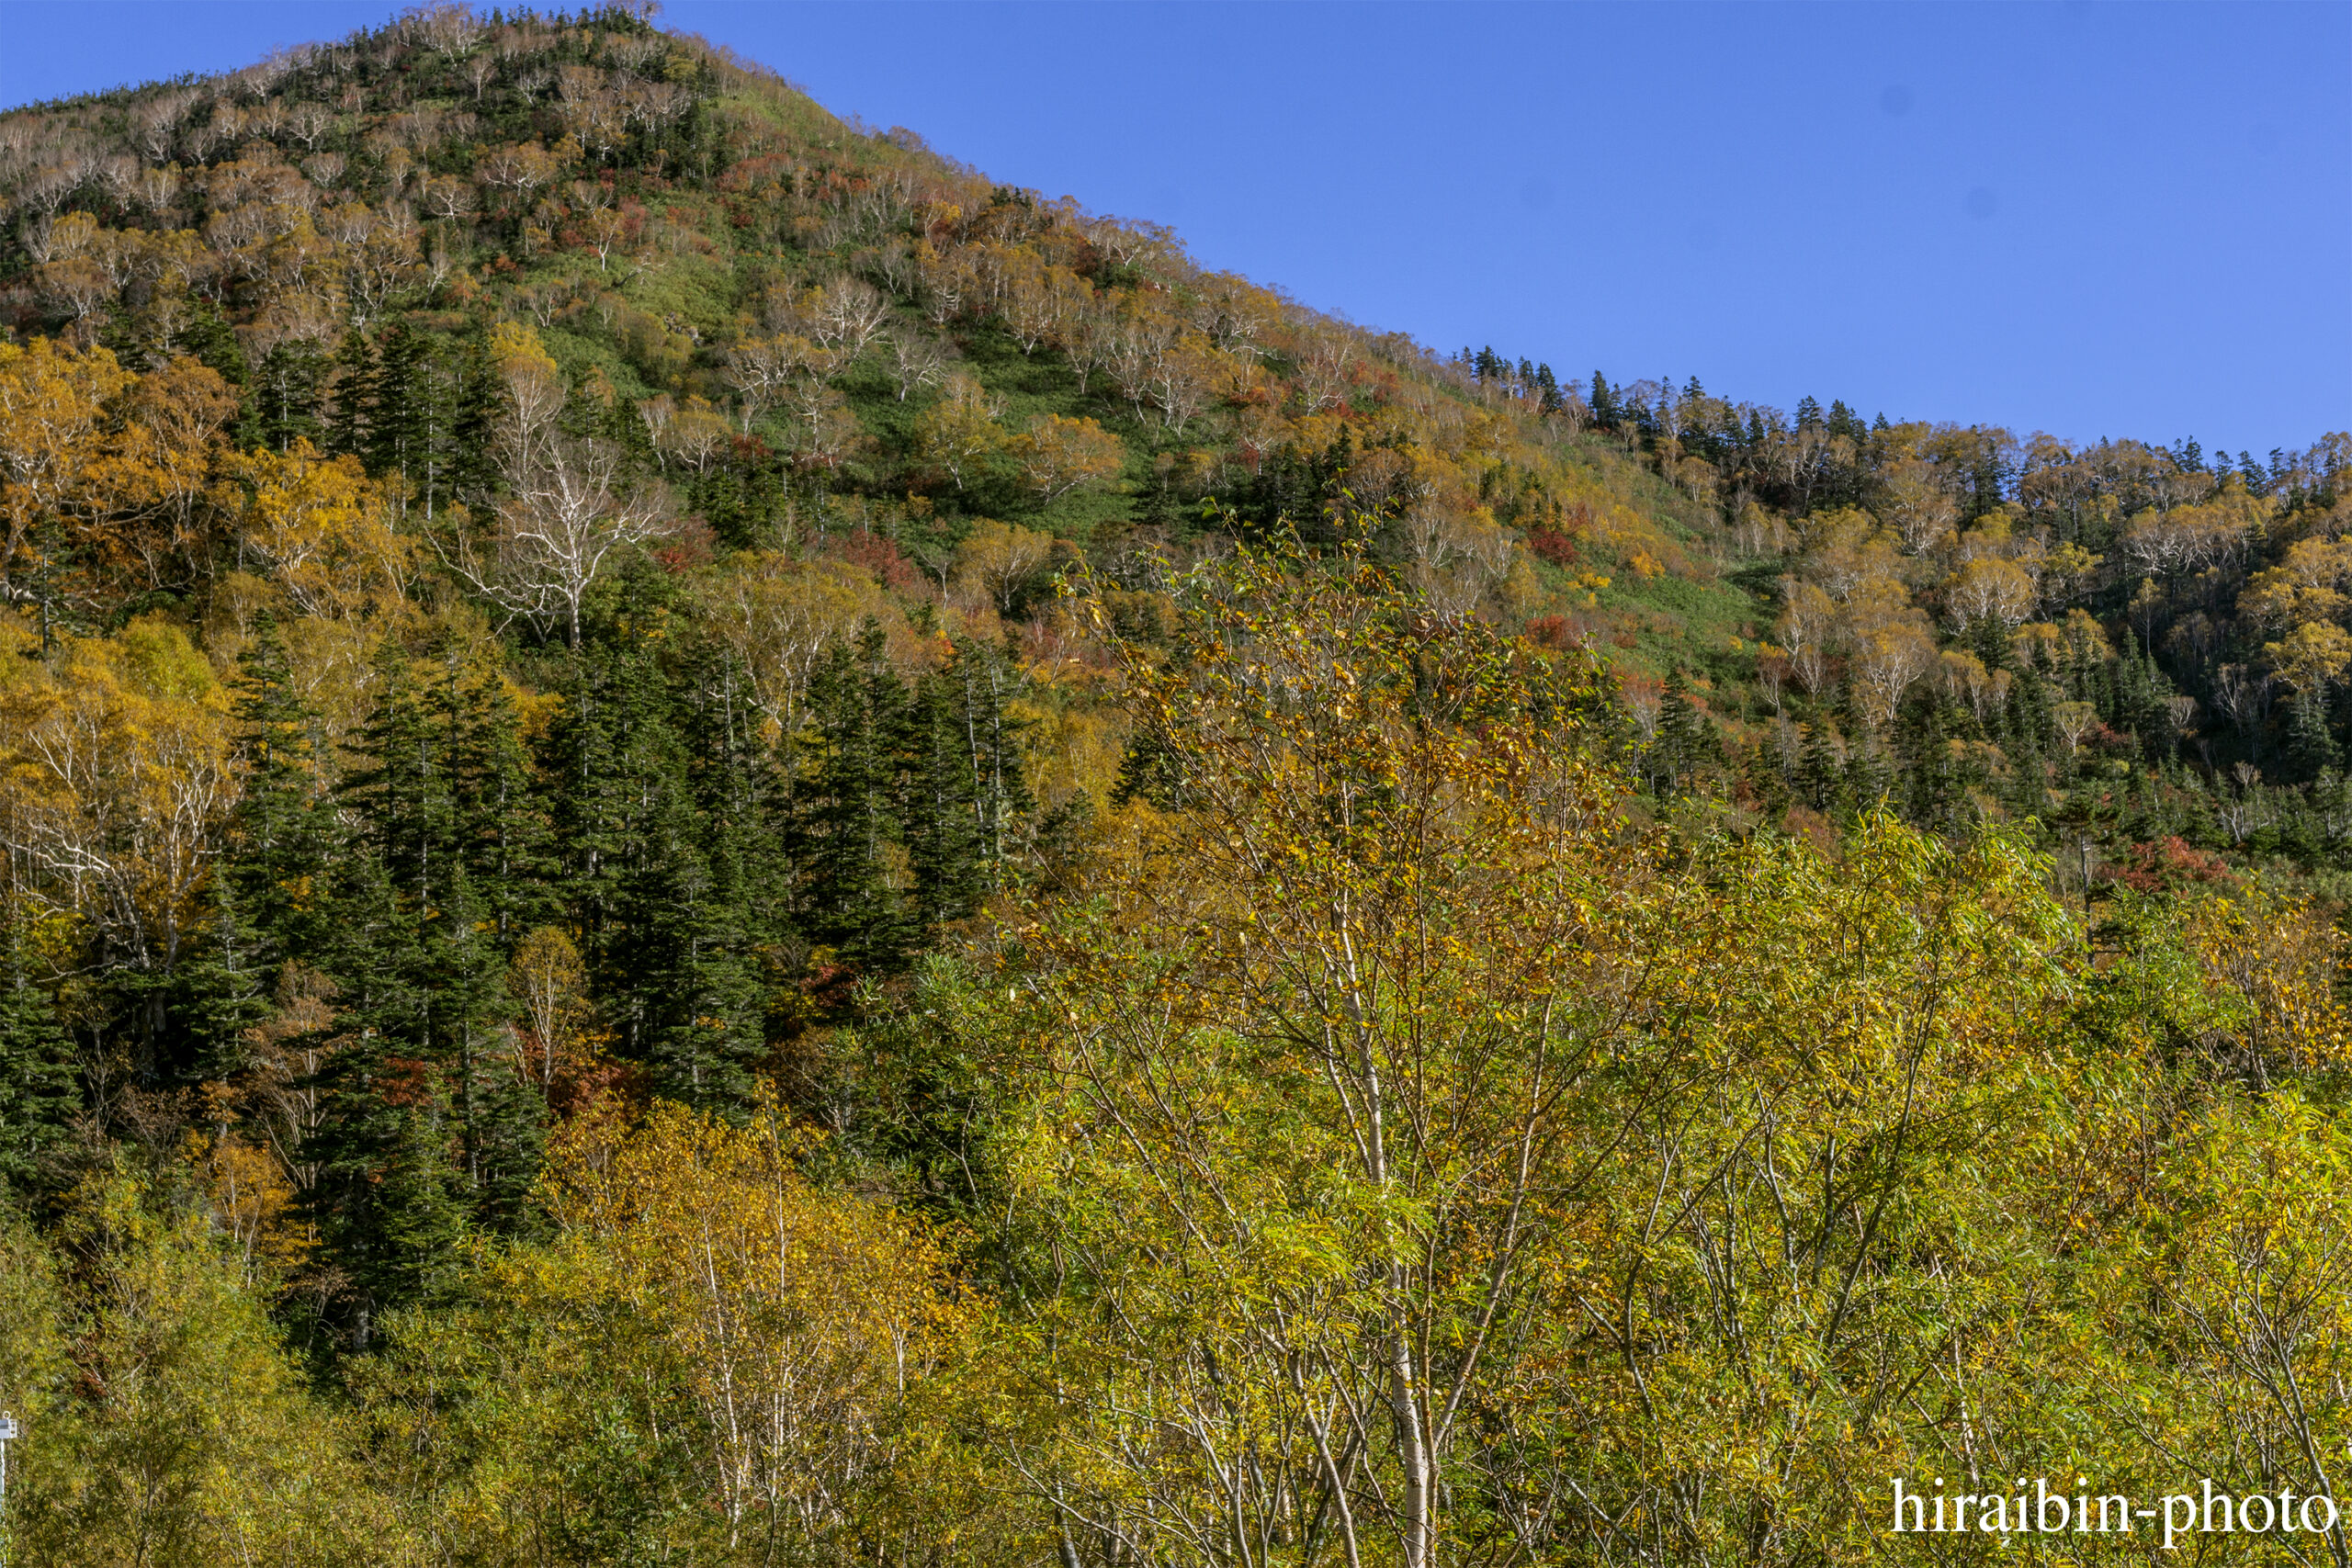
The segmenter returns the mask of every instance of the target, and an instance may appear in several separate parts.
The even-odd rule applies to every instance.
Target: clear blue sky
[[[1894,416],[1994,422],[2085,441],[2107,434],[2261,451],[2352,425],[2352,5],[1299,6],[775,5],[672,0],[663,22],[731,45],[876,126],[902,124],[997,178],[1177,227],[1198,255],[1370,325],[1406,330],[1443,351],[1487,343],[1577,375],[1700,377],[1714,391],[1788,407],[1807,394]],[[246,62],[276,43],[335,35],[390,14],[383,4],[0,4],[0,100],[10,103]]]

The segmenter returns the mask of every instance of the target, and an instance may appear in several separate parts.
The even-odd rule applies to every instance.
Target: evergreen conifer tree
[[[273,1010],[268,994],[270,973],[258,939],[240,915],[225,867],[209,878],[209,918],[172,972],[171,1013],[186,1048],[180,1068],[196,1078],[217,1081],[231,1078],[245,1067],[245,1032],[266,1021]]]
[[[1799,791],[1807,805],[1816,811],[1829,812],[1841,804],[1846,784],[1846,770],[1832,737],[1831,728],[1825,718],[1816,718],[1809,729],[1798,775]]]
[[[815,733],[808,752],[812,765],[800,795],[808,882],[807,919],[812,938],[834,949],[848,964],[861,971],[887,971],[899,965],[916,935],[914,916],[892,874],[891,852],[901,837],[903,777],[910,724],[908,694],[884,657],[882,629],[869,618],[855,643],[836,643],[810,680],[808,706]]]
[[[2329,725],[2324,694],[2308,691],[2298,693],[2289,705],[2289,722],[2286,742],[2287,761],[2298,778],[2308,780],[2342,767],[2343,755]]]
[[[1863,728],[1850,751],[1846,767],[1843,792],[1849,808],[1858,813],[1872,811],[1883,804],[1895,805],[1890,798],[1895,784],[1895,771],[1881,737]]]
[[[1703,771],[1721,762],[1721,744],[1703,711],[1690,698],[1687,679],[1679,667],[1670,673],[1662,696],[1657,737],[1651,750],[1654,786],[1662,795],[1689,789]]]
[[[322,1119],[300,1156],[316,1173],[304,1207],[345,1292],[334,1310],[356,1349],[366,1350],[381,1312],[415,1298],[420,1283],[445,1261],[417,1255],[417,1246],[453,1247],[460,1231],[455,1197],[459,1182],[440,1114],[441,1089],[413,1046],[424,1008],[415,985],[413,932],[380,860],[371,853],[349,856],[337,881],[334,941],[325,956],[340,990],[339,1043],[312,1086],[321,1095]]]
[[[330,451],[359,457],[364,464],[372,454],[381,386],[375,347],[364,333],[356,328],[347,333],[332,361],[323,369],[331,389],[331,411],[324,419],[326,444]]]
[[[1002,647],[967,638],[958,643],[955,659],[939,678],[949,687],[951,720],[967,773],[974,832],[974,847],[982,889],[989,894],[1002,889],[1009,874],[1015,823],[1035,812],[1035,803],[1025,778],[1016,738],[1023,727],[1008,715],[1008,705],[1019,690],[1020,674]]]
[[[670,897],[653,863],[677,835],[667,825],[684,781],[685,759],[673,723],[673,693],[649,641],[627,624],[610,635],[595,637],[570,657],[560,687],[561,704],[547,733],[539,772],[555,865],[553,892],[579,942],[594,990],[601,998],[622,1055],[642,1060],[648,1048],[651,973],[658,965],[650,926],[667,917],[661,904]]]
[[[1942,704],[1924,694],[1906,704],[1898,720],[1894,759],[1898,767],[1893,784],[1899,793],[1905,815],[1912,821],[1949,833],[1962,829],[1962,783],[1951,757]]]
[[[0,1181],[21,1181],[32,1174],[40,1153],[60,1137],[80,1103],[72,1042],[57,1018],[51,994],[27,973],[29,959],[21,928],[12,920],[7,930],[7,966],[0,980]]]
[[[321,415],[322,394],[330,375],[330,361],[314,348],[303,344],[280,344],[266,354],[254,374],[238,428],[240,444],[284,453],[299,439],[324,446],[330,434]]]
[[[639,997],[633,1011],[641,1021],[640,1051],[662,1094],[688,1103],[729,1111],[746,1103],[752,1088],[752,1064],[764,1049],[765,993],[762,956],[788,934],[791,901],[789,847],[776,831],[774,765],[755,733],[734,658],[707,647],[684,653],[664,688],[663,745],[647,785],[654,808],[644,822],[645,847],[622,887],[622,908]]]
[[[1596,428],[1611,428],[1620,422],[1621,412],[1614,394],[1601,372],[1596,369],[1592,376],[1590,402],[1592,422]]]
[[[245,387],[253,379],[248,361],[234,331],[215,301],[195,297],[196,311],[170,345],[170,352],[189,355],[213,370],[233,386]]]
[[[369,1224],[362,1245],[344,1250],[361,1308],[354,1325],[356,1348],[368,1348],[374,1324],[385,1308],[430,1300],[437,1285],[456,1269],[466,1229],[465,1205],[447,1149],[447,1111],[437,1093],[427,1091],[420,1100],[382,1106],[373,1129],[380,1138],[363,1214]]]
[[[389,645],[378,666],[379,699],[354,746],[361,761],[341,793],[359,829],[337,891],[334,931],[325,955],[344,995],[345,1043],[325,1068],[326,1116],[310,1155],[321,1172],[312,1208],[331,1256],[357,1288],[353,1330],[363,1338],[376,1311],[413,1296],[444,1262],[417,1250],[448,1243],[465,1220],[509,1231],[526,1224],[526,1198],[536,1178],[546,1108],[514,1072],[507,1054],[505,967],[494,913],[468,860],[498,835],[484,827],[486,772],[467,761],[512,750],[494,734],[502,709],[468,701],[468,682],[447,647],[439,650],[439,681],[420,691],[397,647]]]
[[[1540,363],[1536,366],[1534,382],[1539,395],[1539,411],[1545,415],[1555,413],[1565,407],[1565,400],[1556,375],[1547,363]]]
[[[371,475],[396,478],[423,499],[431,492],[427,482],[431,450],[431,428],[436,397],[434,358],[428,340],[401,318],[396,318],[370,346],[372,350],[367,381],[368,422],[356,447]]]
[[[659,841],[660,852],[648,858],[636,903],[641,913],[633,947],[643,955],[642,1055],[661,1095],[701,1107],[732,1109],[747,1103],[752,1088],[752,1065],[763,1048],[763,998],[743,903],[739,858],[723,846],[697,842],[699,820],[684,801],[673,800],[673,813]]]
[[[232,823],[222,901],[252,944],[254,962],[264,966],[316,953],[324,940],[326,872],[341,856],[340,828],[323,778],[317,716],[295,692],[287,649],[274,618],[266,611],[256,620],[238,679],[235,713],[245,780]]]
[[[908,719],[913,755],[903,833],[913,879],[918,918],[928,927],[962,918],[977,908],[985,891],[982,818],[986,810],[958,708],[959,683],[952,669],[926,676],[915,687]]]

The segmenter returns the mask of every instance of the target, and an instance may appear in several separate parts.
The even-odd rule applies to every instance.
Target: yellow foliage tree
[[[1050,502],[1067,493],[1113,479],[1125,466],[1125,443],[1091,419],[1047,415],[1034,422],[1026,432],[1012,440],[1009,447],[1028,486],[1044,501]]]
[[[243,1288],[241,1261],[218,1248],[202,1211],[180,1206],[119,1168],[97,1170],[74,1191],[62,1234],[75,1260],[81,1324],[71,1351],[74,1390],[47,1399],[10,1461],[9,1519],[23,1559],[46,1563],[191,1568],[232,1562],[289,1568],[323,1562],[399,1562],[403,1551],[397,1522],[367,1483],[346,1421],[311,1397],[257,1294]]]
[[[1083,899],[1045,910],[950,1023],[1022,1091],[1006,1177],[1048,1286],[1013,1327],[1033,1424],[1007,1427],[1012,1472],[1067,1532],[1066,1555],[1415,1565],[1469,1561],[1865,1561],[1880,1518],[1865,1489],[1938,1441],[1885,1403],[1905,1378],[2014,1414],[2023,1394],[1939,1372],[1965,1325],[1969,1357],[2041,1353],[1979,1313],[2024,1270],[1991,1194],[2041,1192],[2048,1138],[2068,1136],[2028,1087],[2067,1069],[2041,1043],[2070,980],[2058,960],[2073,932],[2031,856],[1999,838],[1955,850],[1876,818],[1837,862],[1794,842],[1716,843],[1685,869],[1623,833],[1614,784],[1568,717],[1582,698],[1473,623],[1446,622],[1368,574],[1245,556],[1199,581],[1174,660],[1136,649],[1127,666],[1143,793],[1164,807]]]
[[[216,490],[216,503],[234,520],[239,551],[243,560],[259,569],[300,615],[349,622],[381,616],[403,604],[414,573],[415,540],[397,531],[388,496],[350,455],[328,457],[299,437],[283,454],[258,448],[227,455],[220,465],[224,480]]]
[[[51,592],[45,581],[69,520],[105,508],[94,491],[106,450],[102,429],[107,405],[137,380],[106,348],[78,350],[37,338],[28,346],[0,342],[0,589],[13,603],[48,602]]]
[[[912,434],[912,451],[917,459],[945,473],[960,492],[983,462],[1004,448],[1008,438],[1000,423],[1002,408],[972,377],[959,373],[951,375],[939,398],[915,419]]]
[[[956,550],[956,575],[968,601],[988,604],[1001,615],[1011,615],[1036,586],[1060,548],[1053,535],[992,520],[983,520]]]
[[[47,907],[82,916],[134,968],[168,971],[198,919],[213,835],[236,794],[228,698],[205,658],[176,626],[153,619],[137,622],[114,638],[65,638],[50,662],[8,656],[0,687],[0,835],[25,868],[19,890]],[[35,641],[29,627],[13,619],[0,622],[0,648],[21,656]]]
[[[364,1397],[400,1466],[440,1552],[475,1562],[567,1560],[600,1538],[679,1560],[755,1562],[919,1560],[954,1541],[979,1508],[970,1489],[960,1491],[945,1426],[974,1313],[948,1279],[946,1254],[925,1228],[867,1197],[819,1188],[797,1166],[809,1147],[768,1100],[743,1128],[659,1103],[632,1129],[609,1109],[578,1117],[553,1144],[543,1198],[561,1232],[550,1245],[486,1252],[477,1261],[476,1307],[406,1318]]]

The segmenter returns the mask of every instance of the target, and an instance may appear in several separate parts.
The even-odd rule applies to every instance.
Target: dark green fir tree
[[[0,976],[0,1181],[21,1182],[32,1174],[41,1153],[60,1138],[81,1104],[73,1043],[58,1018],[51,993],[28,974],[29,955],[21,928],[11,922],[7,934],[6,970]]]

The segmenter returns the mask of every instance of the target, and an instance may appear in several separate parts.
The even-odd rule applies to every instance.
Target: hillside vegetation
[[[839,120],[776,75],[623,7],[557,17],[435,6],[245,69],[0,115],[0,1404],[20,1416],[5,1522],[19,1561],[50,1563],[1060,1563],[1069,1568],[1869,1562],[1887,1551],[1888,1480],[2002,1505],[2000,1526],[1895,1545],[1951,1563],[2010,1552],[2012,1476],[2153,1498],[2197,1483],[2327,1502],[2352,1426],[2343,931],[2352,804],[2352,435],[2262,457],[1768,407],[1373,333],[1193,261],[1169,230],[993,183],[915,137]],[[2347,1560],[2341,1528],[2276,1537],[2280,1561]],[[2147,1530],[2082,1538],[2083,1561],[2148,1557]]]

